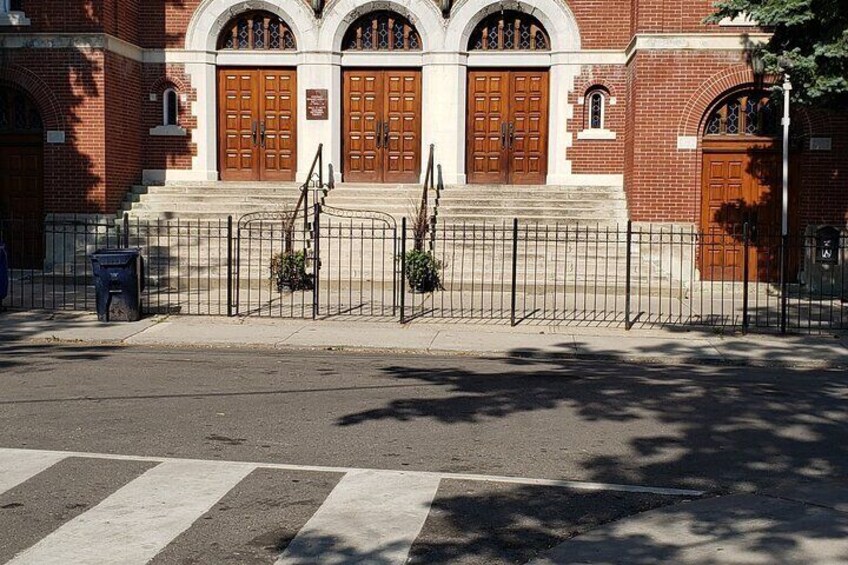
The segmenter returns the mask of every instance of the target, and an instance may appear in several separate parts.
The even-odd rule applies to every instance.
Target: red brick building
[[[317,145],[322,142],[342,181],[401,183],[420,181],[424,148],[434,143],[448,183],[522,184],[624,186],[632,220],[710,225],[718,221],[769,220],[776,210],[773,188],[779,185],[779,109],[768,97],[769,83],[751,73],[748,48],[768,36],[745,21],[705,26],[713,0],[409,0],[405,1],[307,0],[88,0],[12,0],[8,8],[0,3],[0,201],[4,214],[115,213],[131,184],[179,181],[303,181]],[[848,116],[821,110],[795,112],[792,137],[794,226],[826,222],[844,226],[848,215]]]

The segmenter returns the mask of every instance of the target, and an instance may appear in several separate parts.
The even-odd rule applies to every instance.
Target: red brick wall
[[[191,143],[191,133],[196,127],[196,118],[191,115],[191,104],[197,99],[195,90],[191,88],[190,77],[185,73],[182,65],[163,65],[147,65],[144,70],[144,87],[142,107],[142,128],[144,143],[144,168],[157,170],[168,169],[190,170],[192,166],[192,158],[196,153],[196,144]],[[176,88],[180,100],[179,125],[187,131],[186,137],[161,137],[149,135],[150,129],[163,124],[163,92],[170,87]],[[149,94],[156,94],[156,100],[151,102]],[[187,100],[181,100],[184,94]]]
[[[95,213],[105,210],[105,183],[104,94],[103,52],[68,49],[56,50],[16,50],[5,53],[0,69],[2,80],[26,89],[40,107],[45,128],[66,131],[65,144],[45,145],[45,211],[49,213],[70,212]]]
[[[573,146],[567,150],[567,157],[572,163],[572,172],[576,174],[620,174],[624,172],[624,166],[626,103],[626,67],[615,65],[584,66],[583,73],[575,80],[575,88],[568,99],[574,108],[574,116],[567,124],[567,131],[573,135]],[[608,93],[605,110],[605,128],[618,134],[615,140],[579,140],[576,135],[581,131],[589,128],[588,98],[582,105],[578,104],[580,98],[585,98],[589,91],[596,87],[600,87]],[[610,104],[612,97],[616,100],[615,105]]]
[[[106,183],[106,194],[105,207],[108,212],[115,212],[130,186],[137,183],[141,180],[142,159],[141,154],[141,118],[139,107],[142,99],[141,88],[141,63],[107,52],[105,59],[105,95]]]

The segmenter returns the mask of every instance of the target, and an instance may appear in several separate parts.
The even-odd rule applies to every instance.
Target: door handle
[[[378,122],[377,121],[376,134],[376,148],[379,148],[378,149],[382,147],[382,138],[383,122],[382,121]]]
[[[508,146],[511,150],[513,148],[515,139],[515,128],[514,123],[510,123],[508,129]]]
[[[384,138],[383,147],[387,148],[389,146],[390,136],[390,123],[391,122],[388,121],[384,122]]]
[[[260,131],[260,139],[261,147],[264,149],[266,145],[266,125],[264,121],[261,122]]]
[[[256,121],[253,121],[252,124],[251,134],[254,147],[258,144],[258,125]]]
[[[502,150],[506,149],[507,147],[507,133],[508,125],[506,122],[502,122],[501,127],[501,146]]]

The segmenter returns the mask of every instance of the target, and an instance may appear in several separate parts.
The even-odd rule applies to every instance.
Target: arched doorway
[[[17,268],[28,268],[37,267],[43,258],[44,246],[43,235],[44,213],[44,139],[42,119],[38,108],[27,94],[16,88],[0,85],[0,222],[6,222],[7,228],[4,237],[10,257],[10,266]]]
[[[780,242],[782,201],[782,160],[778,105],[765,90],[749,89],[726,96],[713,107],[705,122],[703,138],[702,191],[700,226],[703,236],[700,257],[701,276],[704,280],[723,281],[742,281],[746,274],[749,280],[770,281],[779,277],[779,262],[776,257]]]
[[[294,181],[297,167],[297,101],[296,69],[239,66],[218,68],[219,123],[219,169],[222,180]],[[225,25],[218,39],[218,52],[241,52],[270,54],[297,50],[296,39],[290,27],[278,16],[264,10],[242,13]]]
[[[344,180],[348,182],[408,183],[418,182],[421,172],[421,138],[422,84],[420,68],[376,66],[377,58],[374,67],[344,68],[343,73],[343,126],[342,147]],[[375,11],[360,17],[348,29],[343,39],[342,50],[348,54],[375,55],[385,62],[385,55],[422,51],[422,38],[414,25],[402,15],[388,11]]]
[[[544,184],[547,177],[549,89],[549,69],[477,68],[468,71],[467,176],[468,182],[478,184]],[[473,29],[468,46],[469,52],[500,54],[507,52],[534,52],[550,50],[550,39],[542,24],[534,16],[516,11],[500,11],[487,16]]]

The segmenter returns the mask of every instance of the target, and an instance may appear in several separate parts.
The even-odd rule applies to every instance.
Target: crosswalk
[[[690,497],[702,494],[688,490],[488,476],[160,458],[13,449],[0,449],[0,524],[7,519],[8,531],[0,527],[0,560],[13,565],[112,565],[181,562],[249,562],[238,552],[261,546],[249,561],[287,565],[360,563],[405,564],[434,507],[446,507],[438,502],[440,486],[445,480],[468,483],[494,483],[521,488],[574,489],[589,492],[616,492],[641,497]],[[122,483],[113,491],[93,470],[100,469],[100,476],[115,476],[102,465],[124,465]],[[34,510],[27,509],[27,487],[37,490],[39,480],[57,501],[33,501]],[[18,548],[15,527],[25,531],[42,528],[44,536],[27,547]],[[228,551],[222,547],[233,535],[247,539],[226,558],[208,551]],[[56,511],[44,510],[59,504],[62,493],[70,500]],[[251,498],[253,506],[234,510],[240,500]],[[52,523],[38,512],[55,517]],[[17,522],[8,517],[16,511]],[[82,474],[90,477],[73,477],[68,474]]]

